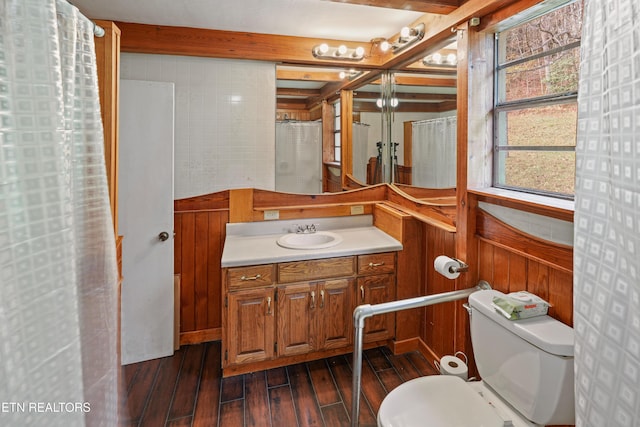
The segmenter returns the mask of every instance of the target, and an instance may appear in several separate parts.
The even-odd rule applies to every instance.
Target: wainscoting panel
[[[494,289],[507,293],[522,290],[528,290],[553,304],[548,314],[569,325],[573,324],[573,281],[570,267],[573,251],[571,247],[537,239],[508,226],[488,214],[478,213],[478,241],[479,279],[488,281]]]

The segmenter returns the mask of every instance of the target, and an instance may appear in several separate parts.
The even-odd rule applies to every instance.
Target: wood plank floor
[[[125,366],[123,372],[126,396],[121,403],[121,426],[163,426],[278,427],[315,426],[338,427],[350,425],[351,395],[351,355],[341,356],[222,379],[221,374],[221,350],[220,341],[196,345],[184,346],[172,356]],[[362,391],[360,426],[375,426],[377,410],[386,394],[401,383],[420,376],[436,374],[435,368],[417,352],[395,356],[385,347],[365,351],[363,361]]]

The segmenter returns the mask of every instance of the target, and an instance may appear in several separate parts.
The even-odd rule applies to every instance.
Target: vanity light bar
[[[313,56],[319,59],[329,59],[336,60],[334,59],[346,60],[359,61],[364,58],[365,49],[363,47],[349,48],[345,45],[341,45],[337,47],[332,47],[325,43],[315,46],[312,50]]]
[[[360,71],[353,69],[351,69],[347,71],[341,71],[339,74],[340,79],[347,79],[352,80],[363,73]]]
[[[425,27],[424,23],[421,23],[412,28],[408,27],[403,27],[400,32],[400,36],[396,41],[391,43],[391,48],[394,53],[397,53],[414,44],[423,38],[425,34]]]
[[[445,56],[439,52],[434,53],[434,54],[426,56],[423,60],[423,65],[431,65],[454,66],[457,64],[457,55],[454,53],[450,53]]]

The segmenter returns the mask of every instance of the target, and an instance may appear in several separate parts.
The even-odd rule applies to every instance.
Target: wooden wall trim
[[[254,208],[263,210],[265,209],[280,208],[284,209],[289,208],[298,209],[302,207],[328,205],[355,203],[371,203],[385,200],[388,188],[384,183],[379,185],[337,193],[322,194],[314,195],[282,193],[266,190],[254,189]]]
[[[211,210],[229,210],[229,190],[224,191],[198,196],[188,198],[180,199],[174,201],[174,212],[198,211]]]
[[[443,204],[450,205],[455,204],[456,188],[430,188],[418,187],[395,183],[391,185],[398,191],[407,194],[408,196],[428,202],[435,203],[441,202]]]
[[[118,235],[118,148],[119,126],[119,91],[120,69],[120,43],[121,31],[113,22],[97,20],[96,24],[102,27],[105,31],[104,37],[95,37],[96,62],[102,122],[103,126],[106,170],[109,189],[110,203],[115,235]]]
[[[501,194],[492,194],[478,190],[469,190],[469,193],[480,202],[485,202],[522,211],[558,219],[569,222],[573,222],[574,212],[573,210],[547,204],[538,203],[534,201],[521,198],[518,199]]]
[[[394,186],[390,186],[388,192],[387,203],[413,215],[416,218],[423,222],[431,224],[444,230],[450,232],[456,232],[456,209],[455,199],[451,197],[436,198],[432,201],[425,199],[417,199],[405,193]],[[443,194],[448,194],[447,190],[443,190]]]
[[[347,180],[346,175],[353,175],[353,113],[354,109],[353,102],[353,90],[342,90],[340,93],[340,118],[341,160],[341,179],[343,187],[346,187]]]
[[[476,233],[479,238],[489,242],[494,245],[502,247],[519,254],[529,259],[533,259],[543,264],[568,273],[573,273],[573,247],[541,239],[537,237],[523,232],[505,223],[485,212],[478,210],[476,216],[477,220]]]
[[[345,179],[345,184],[343,189],[346,190],[358,189],[367,187],[367,184],[365,184],[361,182],[352,175],[350,174],[346,174]]]
[[[209,341],[214,341],[221,340],[222,334],[222,329],[223,328],[219,327],[196,331],[181,332],[179,340],[181,345],[196,344]]]

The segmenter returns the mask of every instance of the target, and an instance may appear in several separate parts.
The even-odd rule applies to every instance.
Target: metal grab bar
[[[443,293],[371,305],[365,304],[357,306],[353,313],[355,334],[354,339],[352,393],[351,427],[357,427],[360,409],[363,339],[364,323],[367,318],[377,315],[415,308],[430,306],[438,303],[449,302],[464,299],[474,292],[480,290],[492,289],[488,282],[481,280],[477,285],[471,288]]]

